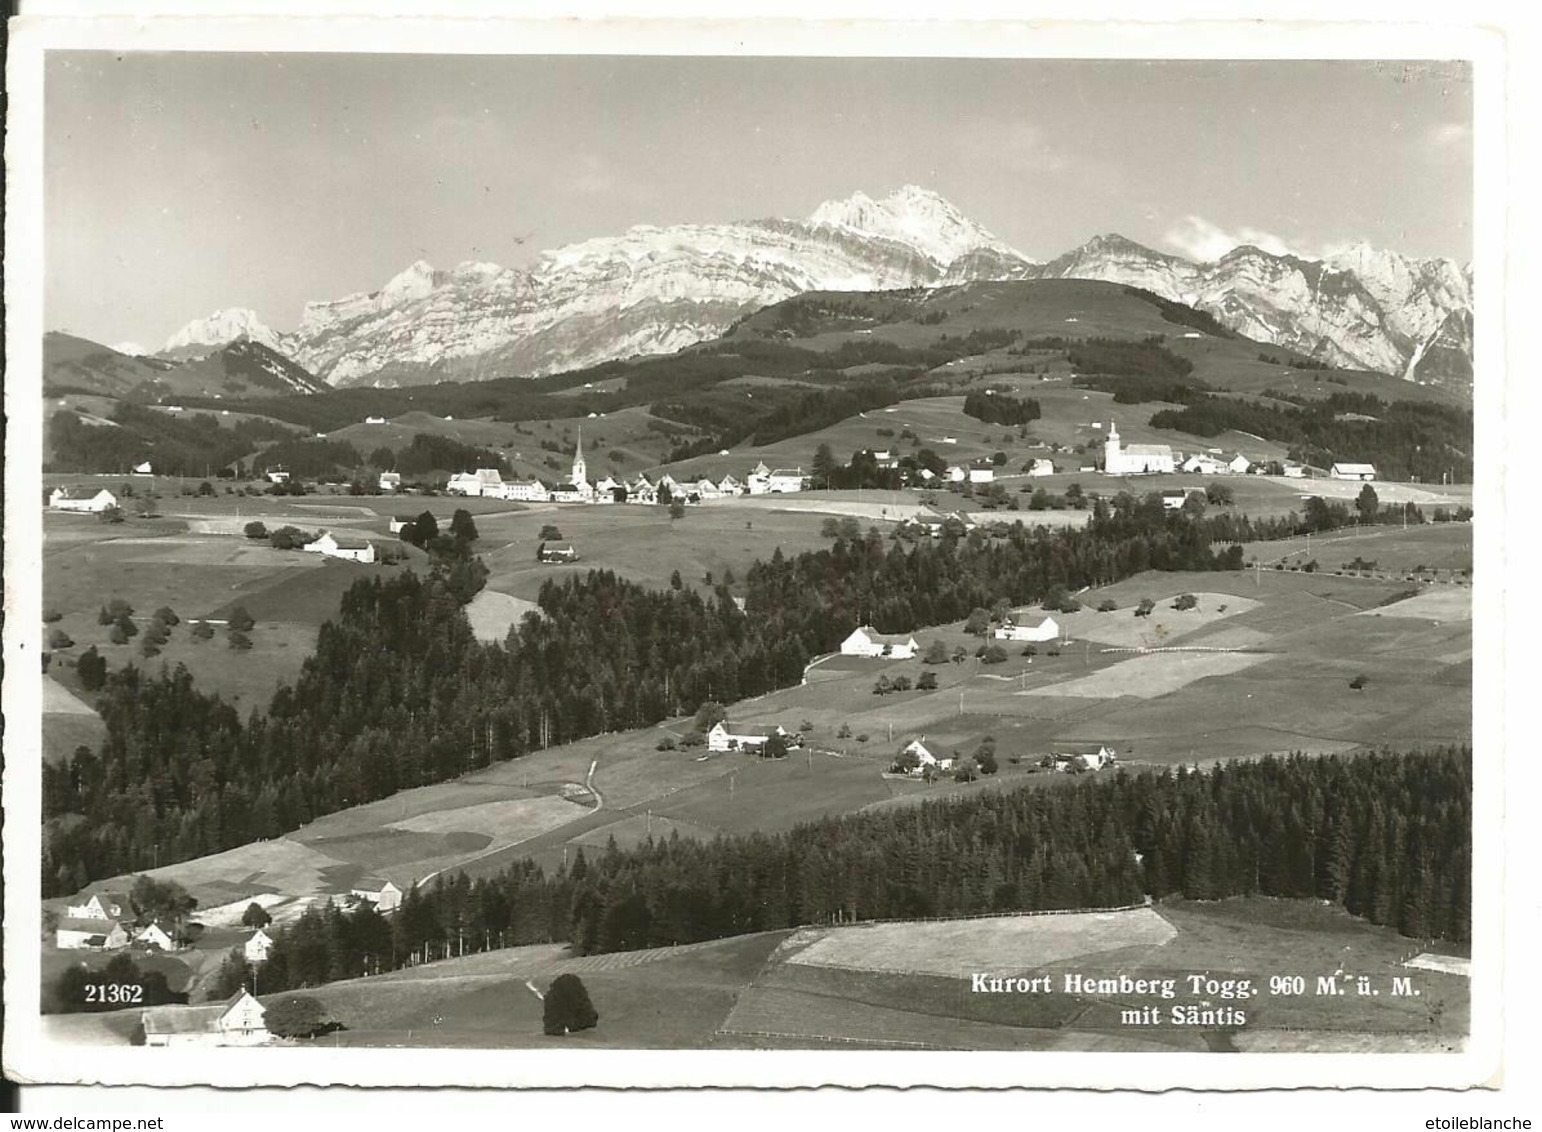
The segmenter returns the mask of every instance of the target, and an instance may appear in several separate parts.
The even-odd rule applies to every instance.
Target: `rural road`
[[[459,869],[529,840],[529,837],[521,837],[509,842],[491,847],[443,869],[436,870],[417,881],[414,887],[422,887],[439,874],[450,869]],[[592,760],[586,775],[585,786],[594,797],[595,805],[585,816],[589,817],[601,811],[604,805],[603,796],[594,785],[594,777],[597,766],[597,758]]]

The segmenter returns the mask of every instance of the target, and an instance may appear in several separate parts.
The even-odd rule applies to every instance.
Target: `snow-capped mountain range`
[[[616,237],[594,238],[546,252],[527,270],[469,261],[445,272],[418,261],[374,292],[308,303],[294,332],[277,334],[249,310],[225,310],[187,324],[167,342],[162,357],[187,357],[244,337],[283,353],[331,385],[390,385],[556,372],[632,355],[666,353],[718,335],[746,312],[812,290],[880,290],[1001,279],[1086,278],[1134,285],[1211,313],[1233,330],[1341,365],[1466,388],[1471,382],[1471,275],[1449,259],[1415,259],[1360,244],[1318,262],[1241,245],[1213,263],[1196,263],[1105,234],[1047,263],[1035,262],[1004,243],[934,192],[909,185],[879,200],[861,193],[820,205],[807,220],[763,219],[716,225],[637,226]]]

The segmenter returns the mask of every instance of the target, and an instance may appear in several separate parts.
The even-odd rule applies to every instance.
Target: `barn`
[[[274,1038],[265,1025],[265,1007],[244,988],[222,1003],[200,1006],[165,1006],[148,1009],[140,1016],[146,1047],[249,1046],[268,1044]]]
[[[861,626],[852,632],[840,645],[841,655],[875,658],[910,659],[914,657],[918,647],[913,635],[880,634],[870,626]]]

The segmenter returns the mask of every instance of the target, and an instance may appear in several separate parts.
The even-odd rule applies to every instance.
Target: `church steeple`
[[[577,444],[572,466],[571,481],[576,485],[583,485],[587,483],[587,470],[582,445],[582,430],[580,425],[578,431]]]

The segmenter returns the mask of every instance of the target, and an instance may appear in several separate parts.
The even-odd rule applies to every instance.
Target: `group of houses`
[[[809,480],[801,468],[770,468],[760,461],[742,482],[730,473],[717,480],[708,477],[680,480],[667,472],[655,480],[641,473],[629,481],[607,474],[592,483],[589,479],[580,430],[568,480],[551,486],[536,478],[505,480],[498,468],[484,468],[452,475],[445,486],[448,494],[523,502],[585,503],[598,504],[627,503],[649,505],[677,501],[690,504],[732,496],[794,493],[804,490]]]
[[[802,735],[788,731],[778,724],[768,726],[734,722],[725,719],[716,723],[706,734],[708,751],[719,753],[738,750],[758,752],[774,736],[780,737],[789,748],[803,745]]]
[[[1239,452],[1227,452],[1221,449],[1185,454],[1165,444],[1123,444],[1114,421],[1110,421],[1104,444],[1103,473],[1117,476],[1185,473],[1204,475],[1235,475],[1262,474],[1266,465]],[[1378,477],[1373,464],[1340,462],[1331,466],[1328,478],[1371,481]],[[1280,467],[1287,478],[1306,478],[1306,466],[1292,461],[1283,461]],[[1034,470],[1030,470],[1030,474],[1050,474]]]
[[[926,777],[932,774],[951,772],[960,757],[936,744],[928,745],[924,735],[907,743],[899,750],[890,772],[911,777]],[[1073,743],[1057,745],[1057,750],[1039,759],[1039,766],[1043,769],[1066,773],[1095,772],[1115,765],[1117,761],[1113,750],[1105,745]]]
[[[55,945],[61,950],[118,950],[134,944],[149,949],[172,951],[178,947],[177,930],[156,920],[143,925],[136,922],[136,912],[125,894],[103,891],[94,894],[83,904],[69,905],[55,927]]]

